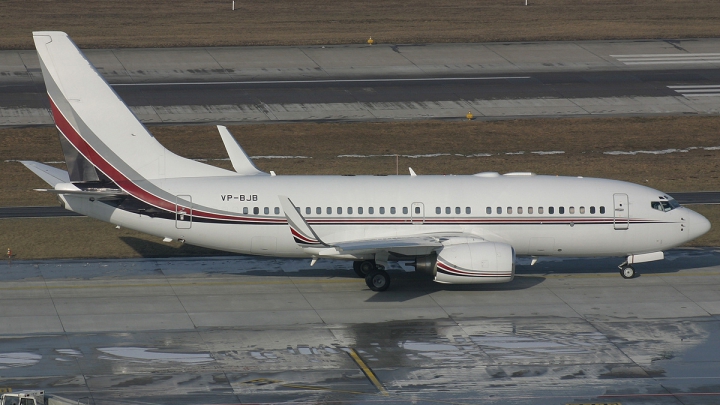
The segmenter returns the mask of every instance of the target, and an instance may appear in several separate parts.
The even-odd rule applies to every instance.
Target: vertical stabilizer
[[[68,160],[68,167],[72,180],[83,181],[96,181],[105,177],[121,186],[124,180],[158,179],[172,177],[228,176],[233,173],[228,171],[180,157],[165,149],[147,130],[64,32],[33,32],[34,39],[55,122],[63,138],[63,149]],[[88,167],[88,162],[99,170],[93,179],[93,170]]]

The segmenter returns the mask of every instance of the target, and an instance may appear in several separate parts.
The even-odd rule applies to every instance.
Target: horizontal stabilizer
[[[21,161],[21,163],[51,186],[54,187],[58,184],[63,183],[69,183],[70,181],[69,175],[67,171],[34,161]]]
[[[225,126],[217,125],[218,129],[234,169],[238,174],[245,175],[268,175],[268,173],[262,172],[257,168]]]
[[[60,195],[69,195],[82,196],[95,199],[96,200],[114,200],[125,197],[130,194],[118,189],[87,189],[83,190],[78,188],[74,183],[57,183],[54,189],[35,189],[35,191],[47,192]]]

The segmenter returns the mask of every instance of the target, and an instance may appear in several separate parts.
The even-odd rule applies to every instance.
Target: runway
[[[669,114],[720,114],[720,39],[689,39],[676,41],[577,41],[573,42],[348,46],[87,50],[87,56],[142,121],[149,124],[162,124],[315,121],[376,121],[406,119],[463,119],[469,111],[478,119],[496,119],[526,117],[597,116],[627,116]],[[0,60],[0,126],[52,125],[37,58],[33,51],[1,51]]]
[[[387,293],[372,293],[344,262],[321,261],[312,269],[306,261],[243,257],[200,259],[14,262],[0,271],[0,368],[0,386],[16,390],[42,387],[51,393],[96,404],[292,403],[462,403],[533,404],[604,403],[641,404],[716,404],[720,397],[720,254],[714,249],[670,250],[665,261],[637,265],[641,277],[624,281],[615,268],[620,259],[546,260],[531,267],[527,261],[518,267],[516,280],[505,285],[445,286],[422,280],[398,267],[392,271],[393,285]]]

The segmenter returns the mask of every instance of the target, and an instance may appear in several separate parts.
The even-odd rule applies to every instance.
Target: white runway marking
[[[694,97],[715,97],[720,96],[720,85],[678,85],[674,86],[666,86],[671,89],[687,98]]]
[[[626,65],[642,65],[665,64],[692,64],[715,63],[720,63],[720,53],[687,53],[683,54],[639,54],[617,55],[609,55]]]
[[[328,79],[306,80],[273,80],[251,81],[224,81],[202,82],[178,82],[156,83],[121,83],[111,84],[111,86],[165,86],[178,85],[222,85],[233,84],[237,85],[258,84],[295,84],[336,83],[362,83],[385,82],[417,82],[440,81],[463,81],[486,80],[503,80],[530,79],[530,76],[500,76],[498,77],[460,77],[438,78],[394,78],[362,79]]]

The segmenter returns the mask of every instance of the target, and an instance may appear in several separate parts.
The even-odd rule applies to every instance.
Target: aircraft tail
[[[34,32],[33,36],[49,98],[53,117],[58,128],[70,178],[74,182],[89,182],[110,183],[123,187],[123,183],[130,181],[185,177],[218,176],[234,175],[232,172],[180,157],[167,150],[153,137],[64,32]]]

